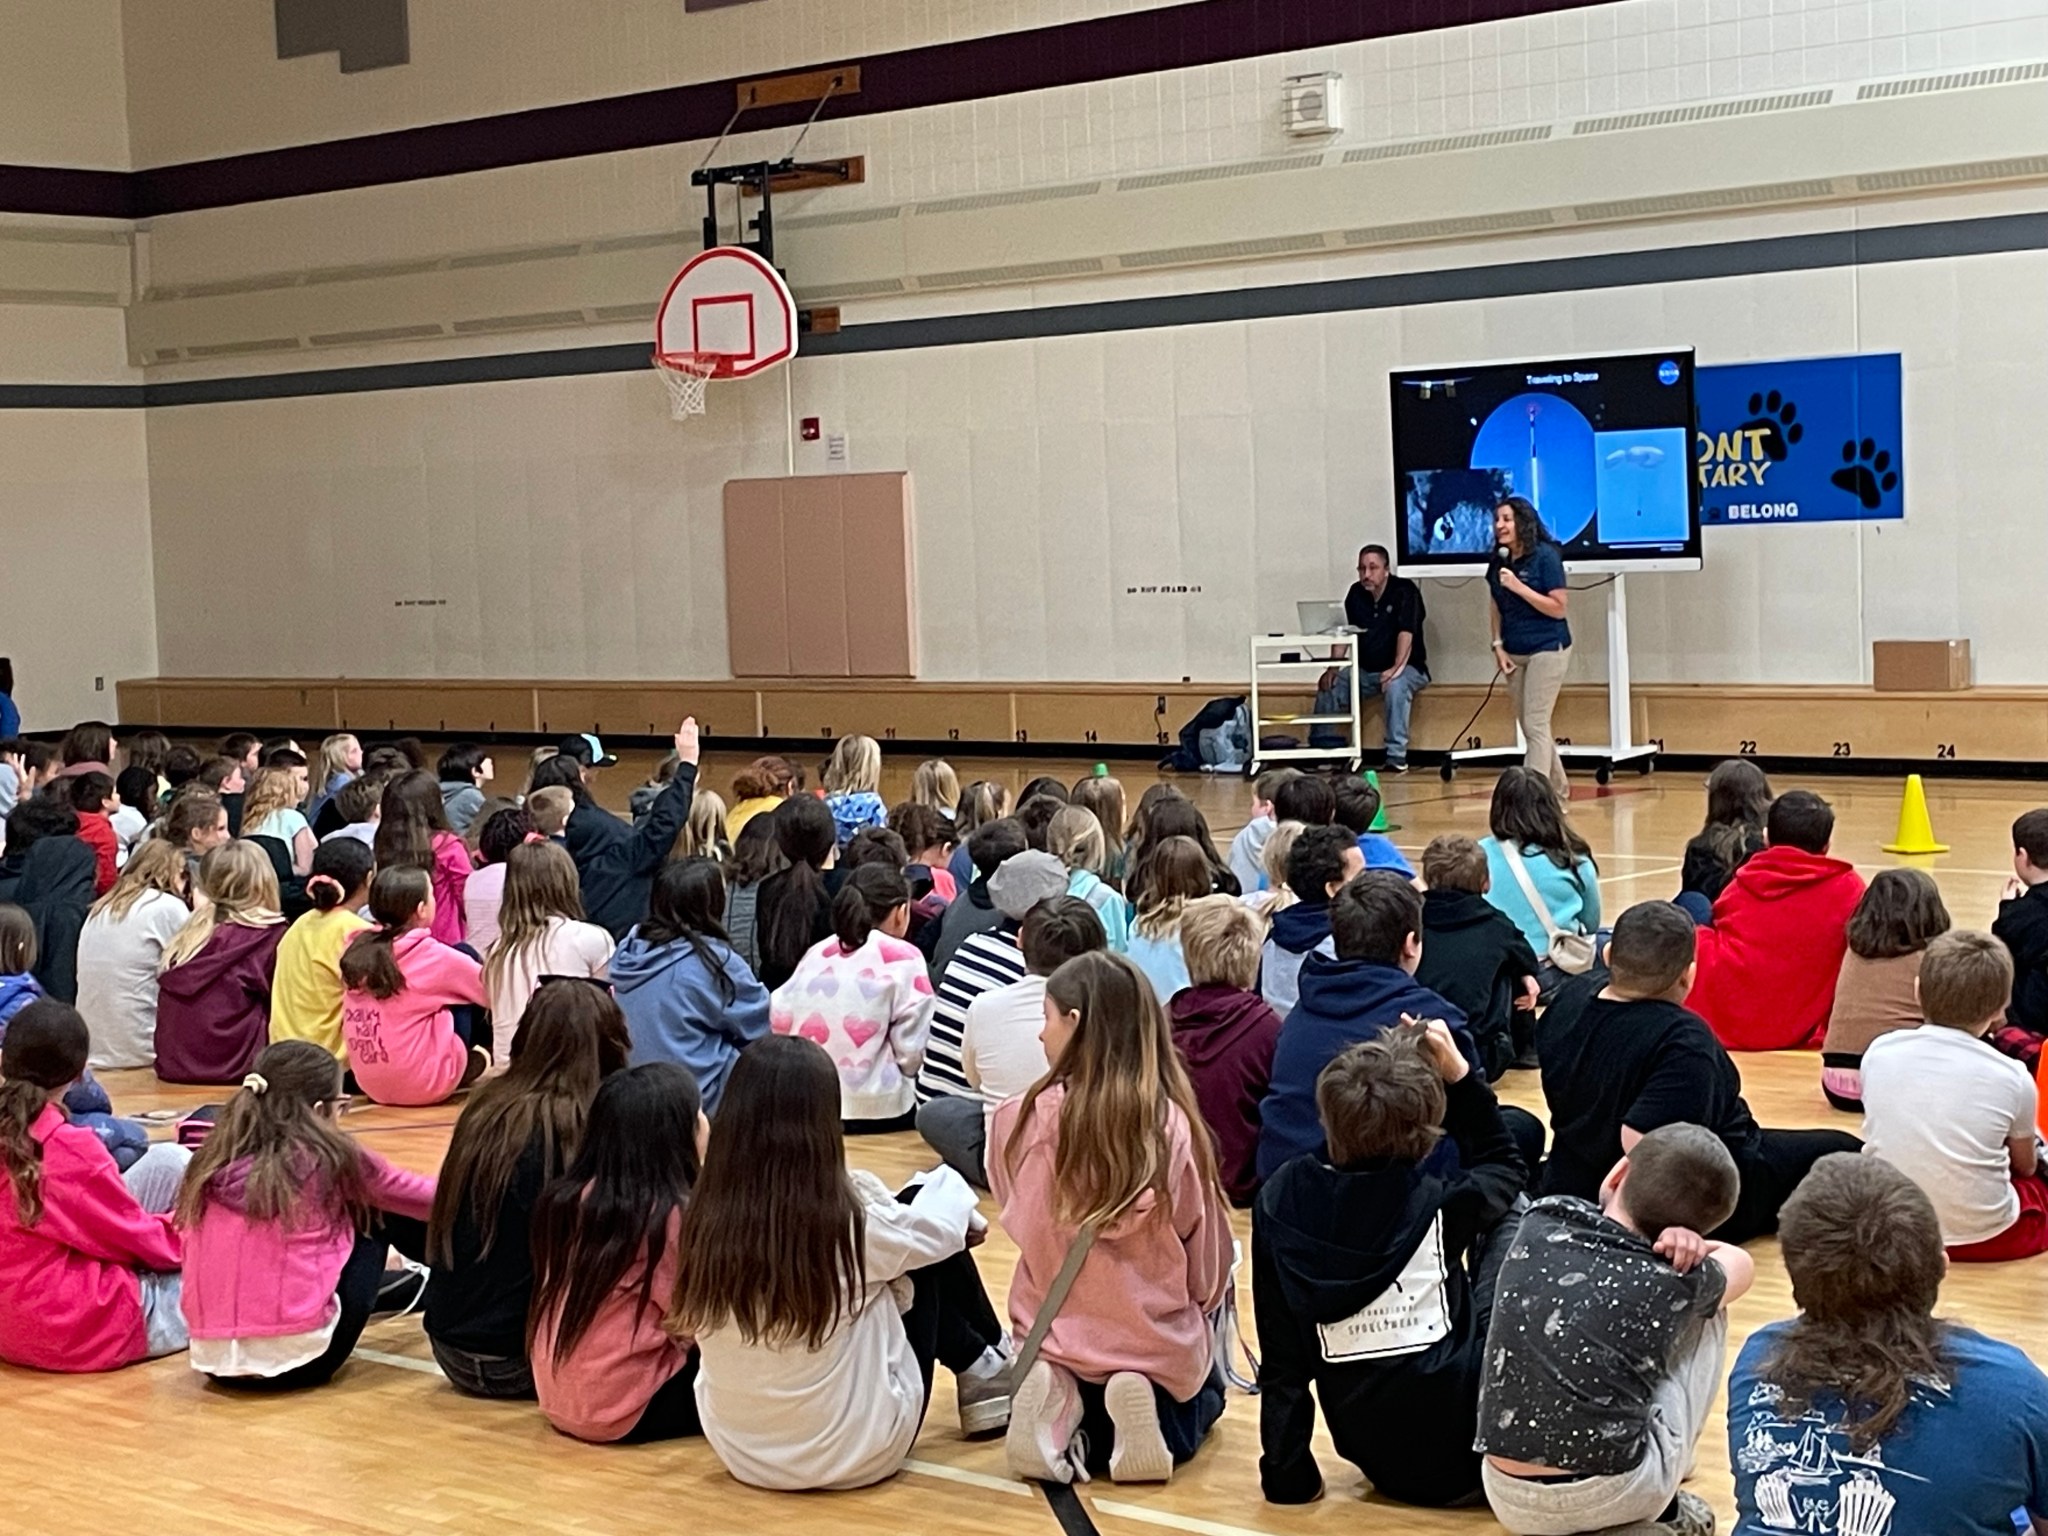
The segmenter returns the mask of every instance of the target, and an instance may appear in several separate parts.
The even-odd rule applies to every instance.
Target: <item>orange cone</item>
[[[1895,841],[1883,846],[1884,851],[1895,854],[1922,855],[1946,853],[1949,847],[1936,841],[1932,827],[1923,781],[1919,774],[1907,776]]]

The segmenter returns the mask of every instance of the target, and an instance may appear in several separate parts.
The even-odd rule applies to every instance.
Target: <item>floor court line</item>
[[[1190,1533],[1194,1536],[1268,1536],[1268,1533],[1245,1527],[1231,1525],[1100,1498],[1088,1501],[1096,1513],[1115,1519],[1122,1519]]]
[[[443,1374],[437,1363],[431,1359],[419,1359],[358,1346],[352,1353],[351,1358],[425,1374],[439,1376]]]
[[[999,1493],[1028,1498],[1032,1497],[1032,1488],[1028,1483],[942,1464],[910,1459],[903,1463],[902,1470],[908,1473],[944,1480]]]

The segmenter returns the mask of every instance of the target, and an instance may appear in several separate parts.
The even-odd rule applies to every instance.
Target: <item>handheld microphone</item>
[[[1511,564],[1512,556],[1511,549],[1504,543],[1495,547],[1490,575],[1496,579]]]

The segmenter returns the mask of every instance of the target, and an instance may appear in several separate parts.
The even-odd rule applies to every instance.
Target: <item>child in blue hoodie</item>
[[[1413,979],[1421,957],[1421,897],[1409,882],[1393,871],[1368,870],[1340,888],[1329,905],[1335,958],[1312,952],[1301,967],[1299,1001],[1284,1021],[1276,1051],[1269,1091],[1261,1106],[1262,1125],[1257,1163],[1262,1182],[1295,1157],[1323,1152],[1324,1138],[1316,1103],[1316,1081],[1326,1066],[1346,1049],[1412,1019],[1443,1019],[1468,1063],[1480,1068],[1482,1059],[1462,1013]]]
[[[1267,1005],[1284,1018],[1295,1006],[1298,996],[1298,977],[1306,957],[1313,952],[1331,956],[1331,899],[1366,866],[1353,834],[1343,827],[1311,824],[1299,834],[1287,859],[1287,885],[1298,901],[1274,913],[1262,960],[1260,990]]]
[[[653,882],[648,917],[630,931],[613,956],[609,976],[632,1039],[631,1065],[662,1060],[684,1066],[695,1076],[706,1115],[715,1114],[734,1061],[745,1047],[769,1033],[769,998],[767,990],[731,943],[723,927],[725,885],[715,862],[693,857],[664,864]]]
[[[44,996],[44,989],[31,973],[37,957],[37,940],[32,918],[24,908],[11,903],[0,903],[0,1042],[4,1042],[7,1026],[22,1009]],[[147,1132],[139,1123],[114,1117],[108,1095],[87,1068],[63,1096],[63,1104],[72,1122],[94,1132],[124,1172],[148,1150]]]
[[[1412,879],[1416,871],[1387,835],[1372,831],[1373,824],[1379,817],[1382,805],[1381,793],[1363,778],[1351,775],[1337,779],[1334,786],[1336,801],[1336,822],[1352,832],[1368,869],[1392,869]]]

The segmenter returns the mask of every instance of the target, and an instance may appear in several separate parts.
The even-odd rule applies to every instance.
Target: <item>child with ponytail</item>
[[[842,1116],[851,1133],[907,1129],[913,1124],[917,1072],[923,1060],[935,1000],[922,954],[903,937],[909,921],[910,890],[900,871],[886,864],[866,864],[850,872],[833,903],[834,935],[808,949],[787,981],[771,997],[771,1027],[777,1034],[798,1034],[822,1047],[837,1065],[842,1087]]]
[[[772,815],[775,840],[788,866],[761,879],[755,908],[760,981],[772,990],[786,982],[809,948],[831,936],[833,902],[838,876],[827,877],[837,861],[838,848],[833,815],[822,802],[807,796],[795,796],[778,805]]]
[[[433,936],[437,897],[428,872],[412,865],[379,869],[370,887],[369,909],[376,926],[356,936],[342,955],[339,968],[345,991],[341,1023],[352,1071],[363,1092],[378,1103],[405,1106],[436,1105],[480,1076],[490,1065],[489,1047],[472,1043],[460,1025],[472,1023],[487,997],[479,961]]]
[[[78,1373],[103,1371],[176,1352],[186,1346],[186,1327],[179,1307],[181,1245],[170,1216],[190,1153],[169,1143],[155,1145],[123,1175],[92,1132],[72,1124],[61,1105],[62,1094],[85,1072],[90,1040],[84,1020],[70,1005],[44,998],[27,1006],[10,1022],[0,1054],[0,1292],[0,1360],[33,1369]]]
[[[269,1045],[226,1105],[186,1173],[176,1215],[185,1236],[183,1310],[191,1332],[191,1367],[223,1385],[277,1390],[324,1385],[350,1356],[378,1301],[390,1240],[415,1261],[424,1258],[425,1226],[436,1192],[433,1178],[397,1169],[341,1132],[333,1121],[345,1098],[341,1065],[312,1041],[295,1039]]]
[[[986,1159],[1002,1222],[1020,1251],[1007,1299],[1014,1333],[1027,1336],[1078,1239],[1093,1238],[1036,1361],[1017,1386],[1006,1444],[1011,1471],[1026,1478],[1067,1483],[1083,1470],[1122,1482],[1164,1481],[1197,1450],[1224,1407],[1209,1321],[1230,1284],[1233,1242],[1212,1143],[1154,989],[1132,961],[1097,950],[1066,961],[1046,982],[1044,1045],[1052,1068],[1030,1091],[996,1110]]]
[[[269,1042],[299,1040],[312,1042],[347,1066],[347,1049],[342,1030],[342,1011],[345,988],[340,969],[342,956],[354,939],[373,926],[356,911],[367,899],[373,864],[370,846],[351,838],[339,838],[318,845],[304,891],[313,908],[293,922],[279,945],[269,1016]]]
[[[843,850],[857,832],[866,827],[886,826],[886,807],[879,794],[883,756],[879,744],[868,736],[850,735],[839,738],[823,770],[824,802],[834,819],[837,845]]]

